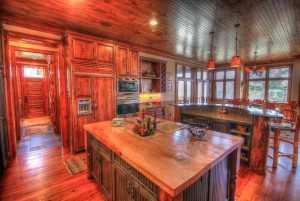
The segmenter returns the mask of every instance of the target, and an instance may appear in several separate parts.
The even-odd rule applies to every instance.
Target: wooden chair
[[[273,149],[274,149],[273,163],[273,167],[276,168],[278,163],[278,157],[284,156],[292,159],[293,163],[292,167],[296,169],[298,162],[298,151],[299,137],[300,117],[300,107],[299,106],[298,111],[297,115],[295,110],[289,110],[287,114],[281,123],[274,123],[271,125],[274,130],[274,145]],[[280,145],[280,141],[283,141],[293,145],[293,152],[292,154],[288,154],[280,152],[279,149]],[[293,141],[288,140],[286,139],[282,139],[280,136],[282,131],[288,131],[294,133]]]

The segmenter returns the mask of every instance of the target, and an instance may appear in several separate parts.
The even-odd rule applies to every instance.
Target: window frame
[[[194,101],[194,89],[195,91],[194,82],[195,76],[193,72],[194,70],[194,68],[188,65],[180,64],[181,63],[176,63],[176,70],[175,74],[176,76],[176,95],[175,93],[176,99],[176,103],[178,103],[178,83],[179,81],[183,81],[184,83],[184,95],[183,102],[179,102],[182,103],[187,103],[187,82],[190,81],[191,81],[191,88],[192,86],[191,93],[191,98],[190,103],[193,103]],[[186,68],[190,68],[191,70],[191,78],[185,78]],[[182,65],[182,77],[177,77],[177,72],[179,64],[181,67]]]
[[[275,103],[273,102],[280,103],[289,103],[291,100],[291,93],[292,83],[293,65],[291,64],[281,64],[279,65],[271,65],[266,67],[266,76],[263,78],[259,78],[251,79],[249,78],[249,74],[244,71],[245,79],[245,94],[244,96],[246,100],[252,101],[254,101],[249,99],[249,82],[252,81],[264,81],[265,83],[265,97],[263,101],[270,103]],[[286,102],[274,101],[270,101],[269,98],[269,82],[273,80],[282,81],[288,81],[288,92]],[[289,76],[285,78],[270,78],[270,69],[279,69],[282,68],[289,68]]]
[[[195,89],[196,91],[195,98],[196,103],[199,103],[208,102],[209,96],[210,98],[209,89],[210,85],[209,78],[209,71],[206,69],[202,69],[198,68],[197,70],[196,68],[196,74],[195,72],[196,78],[196,85]],[[201,82],[202,84],[202,91],[201,91],[202,93],[200,97],[200,101],[199,102],[198,86],[198,82]],[[205,100],[204,91],[206,82],[208,85],[208,91],[206,99],[208,100]],[[203,73],[206,72],[207,74],[207,79],[203,79]],[[202,77],[198,78],[197,75],[200,70],[201,76]]]
[[[183,63],[176,63],[175,66],[175,80],[176,78],[175,97],[176,103],[184,103],[182,104],[191,103],[198,103],[198,87],[198,81],[204,81],[203,83],[207,82],[209,87],[209,71],[203,68],[199,68],[194,66],[182,64]],[[184,97],[183,101],[179,102],[178,95],[178,82],[180,81],[184,81]],[[190,81],[191,81],[191,88],[192,86],[191,93],[191,100],[189,101],[187,101],[187,82]],[[182,66],[182,77],[177,77],[177,74],[178,66]],[[186,78],[185,72],[186,74],[186,68],[190,68],[191,70],[191,78]],[[202,80],[203,76],[203,71],[206,71],[207,73],[207,80]],[[197,74],[198,70],[201,70],[201,80],[197,79]],[[201,98],[204,98],[204,85],[203,85]],[[208,90],[207,99],[209,99],[210,95]]]
[[[233,68],[221,68],[219,69],[215,69],[213,72],[213,79],[212,81],[213,85],[213,89],[214,89],[212,93],[213,99],[219,101],[230,100],[234,100],[236,96],[236,87],[237,69]],[[232,81],[234,82],[234,86],[233,97],[232,99],[226,99],[226,82],[229,82],[227,81]],[[216,96],[216,86],[217,82],[222,82],[223,84],[223,95],[222,99],[217,99]],[[227,71],[234,71],[234,78],[231,79],[227,79],[226,74]],[[216,79],[217,72],[224,72],[224,74],[223,79]]]

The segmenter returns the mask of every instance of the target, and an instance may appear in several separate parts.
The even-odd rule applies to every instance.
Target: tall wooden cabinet
[[[74,87],[74,91],[75,95],[74,100],[74,105],[73,107],[75,112],[74,125],[75,130],[74,141],[74,152],[85,150],[85,137],[83,128],[84,124],[96,122],[109,120],[113,118],[115,114],[114,99],[114,78],[110,77],[101,77],[94,75],[76,75],[74,79],[75,80]]]
[[[125,47],[119,46],[117,52],[117,73],[118,77],[123,77],[138,78],[139,76],[139,55],[137,50]]]
[[[70,106],[69,113],[69,132],[71,148],[73,153],[85,150],[85,142],[86,140],[83,128],[84,124],[102,121],[110,120],[115,117],[116,113],[115,94],[116,94],[115,89],[116,83],[115,79],[116,51],[115,44],[93,37],[86,36],[72,32],[68,32],[66,36],[66,61],[68,80],[68,101]],[[127,51],[126,53],[126,60],[127,58]]]

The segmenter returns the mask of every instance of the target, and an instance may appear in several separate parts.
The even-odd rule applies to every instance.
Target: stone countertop
[[[251,116],[249,117],[236,114],[220,114],[216,111],[200,111],[202,112],[196,111],[183,111],[182,114],[185,114],[193,116],[199,116],[208,118],[221,120],[238,123],[247,124],[252,125],[253,123]]]
[[[181,108],[188,107],[195,107],[199,106],[200,107],[211,106],[222,107],[233,108],[242,109],[249,112],[248,113],[248,114],[254,116],[260,116],[270,118],[283,118],[283,114],[274,110],[265,109],[253,106],[244,106],[228,104],[218,104],[208,103],[204,103],[202,104],[174,104],[177,106]]]
[[[98,140],[104,144],[128,163],[135,168],[153,182],[170,195],[174,197],[180,193],[186,188],[192,184],[206,172],[212,168],[218,163],[224,159],[234,150],[241,146],[243,139],[239,137],[213,131],[207,131],[207,141],[193,140],[188,139],[188,131],[184,129],[168,133],[161,133],[157,131],[156,136],[145,139],[142,139],[134,134],[132,130],[134,122],[126,122],[126,127],[112,127],[111,121],[106,121],[97,123],[89,124],[84,125],[84,129]]]

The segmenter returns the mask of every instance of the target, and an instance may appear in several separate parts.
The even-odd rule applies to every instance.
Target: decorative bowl
[[[192,123],[187,125],[187,130],[189,131],[190,135],[191,138],[194,139],[202,139],[202,138],[206,133],[206,132],[208,129],[208,125],[196,123]]]

